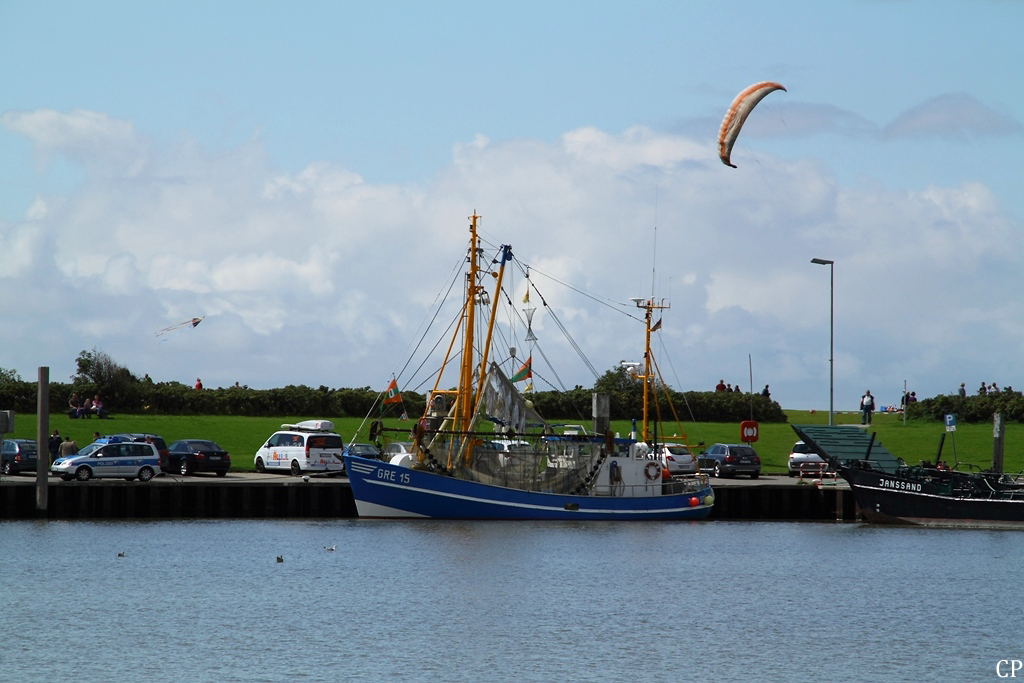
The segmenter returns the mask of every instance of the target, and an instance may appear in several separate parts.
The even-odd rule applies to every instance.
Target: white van
[[[344,473],[344,463],[342,457],[343,445],[341,437],[335,432],[333,422],[326,420],[309,420],[294,424],[282,424],[280,431],[274,433],[257,452],[254,459],[254,467],[257,472],[274,471],[287,471],[296,476],[304,472]]]

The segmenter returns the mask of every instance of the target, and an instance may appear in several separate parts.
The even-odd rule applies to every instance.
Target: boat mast
[[[477,388],[477,397],[481,394],[486,370],[497,311],[506,263],[511,255],[511,245],[501,245],[501,251],[500,264],[497,273],[490,272],[496,278],[494,294],[492,298],[490,313],[485,341],[482,349]]]
[[[637,307],[645,310],[645,337],[644,370],[643,374],[639,376],[644,382],[642,409],[642,441],[648,441],[649,433],[648,421],[649,401],[649,395],[654,393],[656,398],[656,391],[652,385],[657,375],[652,368],[653,360],[651,353],[651,334],[660,324],[652,330],[652,323],[653,311],[670,308],[670,305],[664,304],[664,300],[660,303],[655,303],[653,299],[635,299]]]
[[[477,284],[478,272],[478,249],[477,220],[480,216],[474,213],[471,217],[470,234],[469,267],[466,277],[466,299],[465,324],[457,398],[458,406],[458,419],[455,429],[467,429],[471,420],[473,407],[472,395],[473,387],[474,355],[473,351],[474,343],[475,307],[476,299],[482,288]]]

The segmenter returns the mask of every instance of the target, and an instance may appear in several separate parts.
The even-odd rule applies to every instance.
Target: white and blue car
[[[144,442],[115,442],[101,445],[97,448],[86,447],[85,452],[56,459],[50,469],[51,473],[59,476],[66,481],[72,480],[87,481],[95,477],[116,477],[131,481],[135,479],[145,482],[150,480],[160,471],[158,450],[153,444]]]

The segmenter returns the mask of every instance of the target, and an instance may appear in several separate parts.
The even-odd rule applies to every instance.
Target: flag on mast
[[[515,374],[510,378],[512,382],[517,382],[532,378],[532,354]]]
[[[394,377],[390,382],[386,390],[387,395],[382,402],[384,405],[396,403],[401,403],[402,399],[398,387],[396,379]]]

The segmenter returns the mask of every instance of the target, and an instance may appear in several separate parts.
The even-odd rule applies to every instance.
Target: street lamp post
[[[832,260],[817,258],[812,258],[811,263],[821,265],[828,265],[830,268],[830,355],[829,359],[830,367],[830,390],[829,413],[829,425],[833,426],[834,402],[834,261]]]

